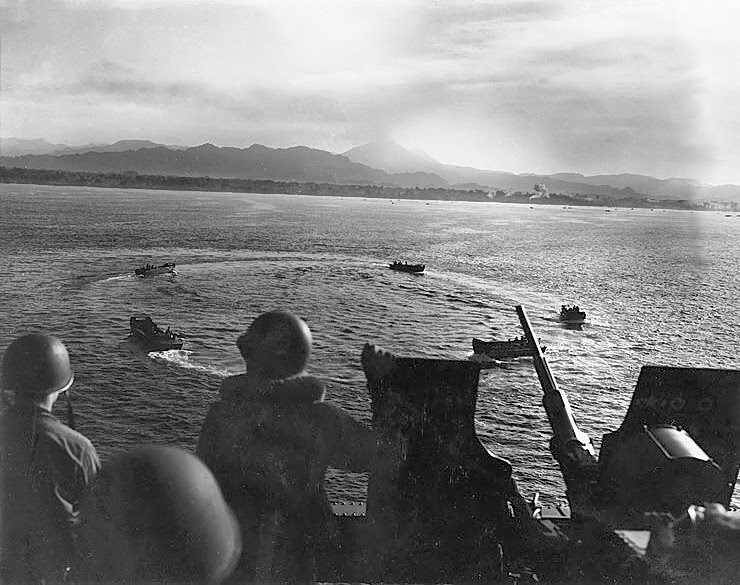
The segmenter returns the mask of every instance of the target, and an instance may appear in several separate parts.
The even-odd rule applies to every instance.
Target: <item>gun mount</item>
[[[613,522],[639,524],[644,512],[665,512],[679,514],[692,504],[715,502],[728,506],[740,465],[738,434],[740,426],[740,372],[731,370],[644,366],[624,422],[618,430],[604,435],[598,464],[589,439],[576,425],[567,397],[557,386],[542,352],[533,344],[534,365],[544,392],[543,402],[553,431],[551,450],[562,470],[574,514],[604,513]],[[523,306],[517,306],[516,310],[527,339],[534,340],[534,334]]]
[[[502,569],[502,542],[511,548],[517,546],[517,512],[527,507],[511,476],[512,468],[508,462],[488,452],[475,435],[474,419],[479,373],[478,364],[461,361],[398,357],[367,344],[361,354],[372,402],[373,426],[379,434],[384,454],[379,459],[377,468],[371,471],[368,489],[368,514],[377,526],[382,525],[382,550],[378,551],[384,566],[380,578],[397,582],[431,582],[498,578]]]
[[[596,456],[589,437],[579,429],[576,423],[566,394],[559,389],[545,359],[544,355],[534,334],[523,306],[517,306],[516,310],[530,346],[536,371],[544,393],[543,402],[553,433],[550,445],[551,452],[561,468],[568,492],[568,498],[572,508],[576,513],[589,510],[593,505],[594,488],[598,474]]]
[[[529,574],[550,583],[594,583],[606,574],[613,583],[645,582],[647,572],[646,547],[651,534],[644,513],[685,511],[689,504],[713,501],[728,505],[740,464],[738,455],[740,422],[740,371],[643,366],[628,412],[619,429],[604,436],[599,460],[587,435],[577,427],[566,393],[559,389],[542,354],[534,360],[544,391],[543,403],[554,432],[550,447],[563,472],[572,510],[527,504],[517,488],[510,463],[490,453],[476,437],[474,421],[480,366],[471,361],[400,357],[366,344],[361,354],[371,401],[373,427],[378,435],[379,452],[369,476],[367,506],[338,505],[340,552],[319,566],[322,580],[386,582],[510,582]],[[519,315],[527,336],[535,339],[523,308]],[[532,525],[540,526],[551,541],[533,536]]]
[[[603,436],[600,457],[600,486],[603,499],[621,511],[658,510],[674,513],[684,512],[688,505],[716,502],[728,507],[734,489],[740,463],[740,371],[719,369],[643,366],[625,419],[618,430]]]

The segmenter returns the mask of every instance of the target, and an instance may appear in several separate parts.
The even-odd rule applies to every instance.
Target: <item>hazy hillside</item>
[[[36,156],[30,155],[12,158],[2,157],[2,166],[41,169],[93,172],[134,172],[148,174],[222,177],[346,183],[351,182],[389,183],[391,179],[387,173],[355,163],[344,157],[305,147],[296,147],[285,149],[273,149],[260,145],[254,145],[246,149],[222,148],[207,144],[196,147],[178,150],[161,147],[115,152],[91,152],[58,156],[48,155]]]
[[[713,186],[689,179],[659,179],[643,175],[629,174],[585,176],[578,173],[559,173],[551,175],[518,174],[442,164],[424,154],[410,151],[392,141],[370,142],[343,153],[354,161],[391,172],[405,172],[424,171],[437,174],[454,186],[473,184],[484,186],[490,189],[501,189],[517,191],[531,191],[534,183],[544,183],[550,192],[620,198],[633,197],[638,194],[651,199],[740,201],[740,185]]]
[[[643,193],[648,193],[652,198],[663,199],[696,199],[703,200],[740,201],[740,185],[724,185],[716,186],[691,179],[681,178],[658,179],[650,176],[632,174],[602,175],[586,176],[575,173],[560,173],[552,176],[557,178],[589,185],[604,185],[629,187]]]
[[[406,172],[425,171],[441,176],[450,186],[464,188],[468,185],[474,185],[492,190],[502,190],[531,192],[535,183],[544,183],[549,191],[572,194],[595,195],[620,199],[632,197],[639,193],[627,186],[593,185],[586,183],[555,179],[547,175],[516,174],[443,164],[422,153],[412,152],[392,141],[370,142],[343,153],[350,159],[389,172]],[[648,194],[642,193],[647,198]]]
[[[0,138],[0,155],[10,157],[29,155],[57,155],[93,152],[121,152],[129,150],[137,150],[141,148],[147,148],[164,147],[178,150],[186,147],[160,144],[147,140],[121,140],[111,144],[89,144],[78,146],[69,146],[65,144],[52,144],[42,138],[29,140],[13,138]]]
[[[185,176],[207,176],[225,178],[267,179],[271,180],[347,184],[383,184],[407,187],[448,187],[447,181],[438,176],[420,172],[402,173],[395,175],[354,162],[344,156],[302,146],[280,149],[275,149],[256,144],[246,148],[219,147],[209,144],[178,150],[149,143],[138,141],[121,141],[115,144],[82,153],[55,155],[27,155],[16,157],[2,157],[1,164],[8,167],[86,172],[135,172],[145,174]]]
[[[442,164],[422,152],[409,150],[392,141],[373,142],[350,149],[341,155],[302,146],[276,149],[256,144],[246,148],[220,147],[209,144],[193,147],[166,146],[145,140],[122,140],[110,145],[87,145],[76,147],[49,143],[42,139],[34,140],[3,139],[1,165],[9,167],[87,172],[132,172],[157,175],[191,176],[348,184],[390,185],[408,188],[479,188],[492,191],[533,192],[534,183],[543,184],[546,192],[609,200],[634,199],[659,199],[740,202],[740,185],[713,186],[689,179],[660,179],[642,175],[630,174],[586,176],[578,173],[559,173],[552,175],[518,174]],[[25,154],[16,157],[9,154],[17,151]]]
[[[91,144],[78,147],[68,147],[63,151],[58,152],[54,154],[73,154],[91,152],[124,152],[130,150],[138,150],[142,148],[153,148],[162,147],[175,150],[183,150],[188,147],[173,145],[166,145],[157,143],[147,140],[121,140],[112,144],[94,145]]]
[[[48,154],[61,151],[68,148],[66,144],[52,144],[41,138],[28,140],[13,138],[0,138],[0,156],[6,156],[39,155]]]
[[[352,161],[383,170],[390,173],[402,173],[425,172],[438,173],[445,166],[425,154],[411,151],[392,141],[376,141],[352,148],[342,154]]]
[[[447,181],[438,175],[433,173],[417,172],[405,172],[401,173],[395,173],[390,175],[393,186],[409,188],[441,188],[446,189],[451,186]]]

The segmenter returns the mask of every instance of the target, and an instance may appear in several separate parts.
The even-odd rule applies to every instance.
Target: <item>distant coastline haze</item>
[[[158,144],[147,140],[124,140],[111,144],[86,145],[79,147],[49,143],[43,139],[28,141],[13,139],[0,142],[2,182],[84,185],[115,187],[243,191],[251,189],[264,193],[291,193],[425,199],[534,201],[539,203],[639,207],[669,207],[736,210],[740,202],[740,185],[714,186],[689,179],[664,179],[632,174],[586,176],[579,173],[558,173],[553,175],[519,174],[443,164],[422,152],[409,150],[392,141],[378,141],[355,147],[341,154],[300,146],[281,149],[255,144],[247,148],[220,147],[210,144],[189,147]]]

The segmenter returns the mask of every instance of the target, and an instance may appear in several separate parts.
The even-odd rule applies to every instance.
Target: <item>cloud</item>
[[[502,38],[519,31],[525,34],[528,26],[535,26],[539,22],[558,17],[563,13],[563,8],[552,2],[454,3],[440,3],[417,9],[407,30],[410,52],[418,56],[441,55],[463,57],[480,52],[499,43]]]
[[[722,171],[726,180],[740,155],[740,83],[734,73],[738,42],[727,14],[697,9],[681,1],[670,7],[664,3],[518,2],[255,2],[54,0],[1,2],[0,114],[5,132],[69,143],[76,136],[89,143],[136,136],[171,143],[209,142],[245,146],[256,140],[275,147],[302,143],[339,152],[367,140],[392,136],[408,146],[415,146],[446,162],[521,172],[579,171],[589,173],[632,171],[663,176],[699,173],[704,179]]]

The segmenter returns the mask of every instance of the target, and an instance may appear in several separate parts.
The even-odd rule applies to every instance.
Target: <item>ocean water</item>
[[[65,340],[77,372],[73,395],[78,428],[93,441],[104,459],[137,443],[173,444],[194,450],[202,420],[224,376],[244,371],[234,340],[258,314],[271,309],[288,309],[307,320],[315,339],[310,371],[326,381],[328,399],[369,421],[370,404],[359,359],[362,346],[368,341],[401,355],[469,359],[472,337],[507,338],[522,334],[513,306],[524,304],[559,386],[568,393],[576,419],[598,448],[603,434],[620,426],[642,364],[738,368],[737,333],[740,329],[740,218],[712,212],[662,211],[495,204],[59,187],[0,185],[0,302],[0,352],[20,333],[43,330]],[[512,462],[518,482],[527,496],[539,490],[545,499],[562,499],[563,482],[547,447],[550,433],[532,361],[524,359],[499,363],[481,372],[475,424],[480,439],[490,450]],[[129,316],[147,312],[161,325],[186,334],[183,350],[145,354],[127,339]],[[329,490],[335,499],[362,499],[365,477],[331,473]],[[577,303],[588,312],[588,322],[581,331],[565,329],[556,318],[563,303]],[[178,275],[140,279],[132,273],[140,264],[176,261]],[[396,259],[428,265],[423,276],[388,271],[387,264]]]

